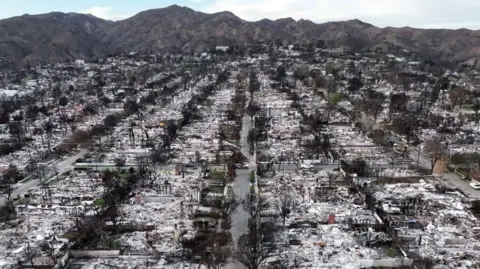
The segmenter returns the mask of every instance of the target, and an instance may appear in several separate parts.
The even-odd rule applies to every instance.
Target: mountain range
[[[466,61],[480,56],[480,32],[464,29],[453,30],[443,29],[417,29],[408,27],[398,28],[390,27],[380,28],[358,20],[354,20],[316,24],[308,20],[295,20],[288,18],[273,20],[265,19],[254,22],[245,21],[228,11],[210,14],[195,11],[189,8],[174,5],[164,8],[144,11],[125,20],[113,22],[85,14],[55,12],[37,15],[26,15],[0,20],[0,56],[18,64],[45,62],[52,63],[95,56],[104,56],[113,52],[142,50],[146,49],[159,50],[175,49],[185,51],[200,51],[213,45],[247,44],[263,40],[310,41],[323,40],[330,46],[346,46],[359,50],[380,47],[384,49],[401,48],[417,53],[423,57],[445,61]]]

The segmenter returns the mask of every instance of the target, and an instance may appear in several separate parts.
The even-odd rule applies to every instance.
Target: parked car
[[[185,168],[194,168],[197,166],[193,163],[187,163],[183,164]]]
[[[239,169],[246,169],[250,168],[249,164],[236,164],[236,168]]]
[[[314,166],[310,163],[301,163],[300,165],[300,169],[312,169],[313,167]]]
[[[480,183],[478,182],[472,182],[469,184],[473,189],[477,190],[480,190]]]

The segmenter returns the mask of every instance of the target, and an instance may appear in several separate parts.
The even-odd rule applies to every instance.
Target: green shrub
[[[255,183],[255,172],[253,169],[251,172],[250,170],[249,178],[251,183]]]
[[[105,200],[103,198],[99,198],[95,200],[94,199],[93,205],[96,206],[101,206],[105,205]]]
[[[392,247],[388,249],[387,250],[387,256],[392,258],[398,256],[399,256],[399,252],[397,248]]]
[[[225,177],[225,172],[223,171],[211,171],[210,174],[210,178],[215,179],[223,180]]]

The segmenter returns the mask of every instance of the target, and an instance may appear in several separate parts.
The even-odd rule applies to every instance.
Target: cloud
[[[90,14],[96,17],[101,18],[107,20],[113,20],[111,21],[121,20],[129,17],[131,16],[125,15],[113,14],[112,12],[112,8],[110,7],[93,7],[89,9],[81,12],[81,13]]]
[[[480,28],[480,17],[474,12],[480,10],[480,1],[474,0],[441,1],[431,0],[404,0],[400,1],[394,0],[284,0],[280,1],[276,0],[214,0],[202,10],[210,13],[228,10],[233,12],[240,17],[247,20],[254,21],[266,18],[273,19],[291,17],[295,19],[308,19],[319,23],[328,21],[358,19],[381,27],[390,26],[404,26],[442,28],[440,27],[455,28],[467,27],[476,29]]]

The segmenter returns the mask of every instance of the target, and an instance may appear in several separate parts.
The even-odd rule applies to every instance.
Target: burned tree
[[[273,242],[273,236],[275,232],[275,222],[262,223],[260,217],[260,212],[267,208],[267,203],[260,196],[249,194],[243,202],[244,210],[248,213],[250,217],[248,225],[248,232],[240,237],[238,241],[236,250],[233,257],[249,269],[258,269],[262,263],[264,263],[269,258],[273,256],[275,250]]]
[[[267,205],[266,200],[254,194],[248,194],[246,198],[242,201],[243,208],[249,215],[251,220],[253,220],[258,219],[262,210],[266,209]]]
[[[153,165],[157,165],[161,167],[162,166],[166,164],[168,160],[168,149],[162,148],[155,148],[157,149],[153,149],[152,153],[150,155],[150,160]]]
[[[112,228],[116,231],[120,222],[122,221],[122,215],[123,215],[122,211],[116,201],[106,201],[106,204],[109,204],[110,208],[109,209],[105,214],[108,219],[111,223],[112,224]]]
[[[411,114],[402,114],[395,118],[394,118],[390,126],[391,130],[399,134],[400,135],[404,135],[408,145],[413,138],[414,139],[416,135],[417,135],[420,128],[421,123],[419,119],[415,115]]]
[[[319,110],[305,119],[310,128],[310,130],[313,136],[313,140],[311,140],[307,147],[315,151],[316,159],[319,159],[322,151],[327,157],[329,151],[331,147],[330,139],[331,135],[326,132],[326,128],[328,125],[328,118],[325,118]]]
[[[308,260],[304,258],[294,254],[293,257],[288,255],[283,255],[273,262],[269,264],[269,268],[274,269],[294,269],[301,268],[302,264],[309,261]]]
[[[23,129],[21,123],[17,122],[18,121],[14,121],[9,123],[8,127],[10,135],[15,136],[17,141],[17,143],[21,145],[22,143]]]
[[[315,149],[316,159],[320,159],[320,153],[323,152],[325,157],[328,157],[328,153],[331,149],[331,145],[330,141],[331,135],[329,134],[324,133],[322,134],[314,134],[314,138],[311,144],[311,147]]]
[[[234,196],[221,200],[217,200],[217,207],[219,211],[220,215],[224,220],[228,219],[228,218],[232,212],[234,212],[237,207],[238,207],[239,203],[238,199]]]
[[[374,91],[369,91],[367,98],[363,104],[364,110],[374,118],[376,121],[379,114],[383,109],[383,105],[385,101],[385,94]]]
[[[446,149],[445,145],[438,140],[436,139],[426,140],[425,145],[423,150],[425,154],[426,154],[430,157],[431,165],[431,172],[433,172],[436,163],[440,160],[444,158]]]
[[[457,104],[459,104],[461,105],[465,99],[465,98],[468,93],[468,91],[463,87],[456,87],[449,92],[449,97],[452,105],[452,109],[454,109]]]
[[[289,186],[285,185],[281,185],[278,192],[278,198],[277,203],[280,213],[281,218],[282,216],[282,227],[285,228],[285,225],[286,219],[289,215],[294,204],[293,188]]]
[[[260,226],[258,223],[255,225],[250,225],[250,229],[248,233],[240,237],[237,244],[237,249],[235,253],[234,252],[234,257],[248,269],[259,269],[262,264],[270,257],[274,256],[275,249],[273,245],[267,242],[266,243],[266,239],[272,237],[274,224],[270,223],[269,225],[265,224]]]
[[[13,189],[12,184],[13,186],[13,180],[8,178],[4,177],[0,183],[1,190],[2,190],[6,200],[5,205],[1,206],[0,209],[0,221],[6,221],[11,219],[11,217],[15,216],[16,212],[14,207],[12,195]]]
[[[111,171],[107,169],[102,175],[101,177],[102,181],[102,185],[104,186],[104,192],[107,193],[111,192],[117,185],[118,184],[118,180],[116,179],[117,173],[113,171]]]
[[[480,102],[480,98],[475,98],[472,103],[471,106],[471,107],[475,114],[475,122],[478,123],[479,121]]]
[[[231,238],[229,233],[224,232],[222,233],[217,233],[210,235],[207,241],[207,245],[206,250],[204,255],[204,259],[207,264],[207,268],[219,269],[224,268],[227,263],[229,258],[232,256],[233,250],[230,239]]]
[[[53,123],[51,121],[47,121],[44,125],[43,127],[47,135],[47,141],[48,151],[50,154],[51,150],[51,139],[52,133],[55,127]]]
[[[402,112],[406,111],[406,106],[408,102],[409,98],[406,94],[402,92],[403,93],[391,94],[390,99],[388,113],[389,122],[393,121],[392,120],[392,117],[395,112]]]
[[[252,70],[249,74],[249,79],[248,92],[252,95],[254,94],[252,93],[259,91],[260,89],[260,83],[258,80],[257,74],[253,71]]]

